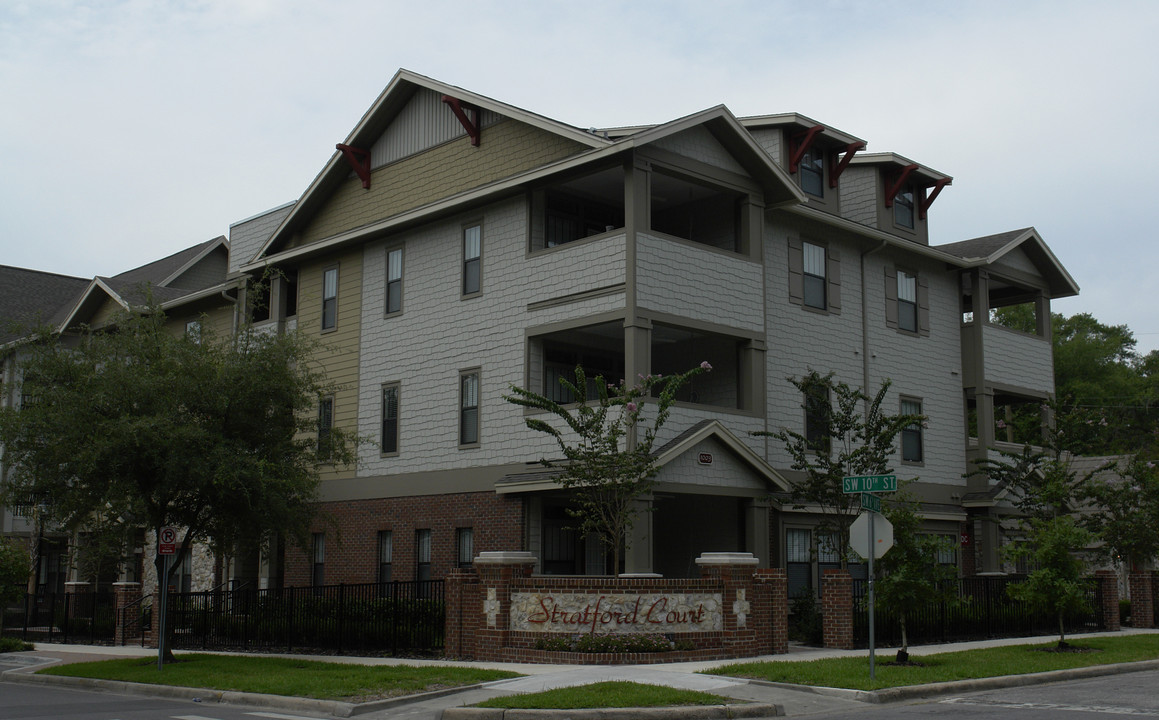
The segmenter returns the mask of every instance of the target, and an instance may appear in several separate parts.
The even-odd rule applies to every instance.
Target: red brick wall
[[[486,551],[523,549],[523,507],[519,498],[485,492],[321,503],[320,510],[331,522],[319,519],[312,530],[326,534],[325,584],[352,584],[378,582],[378,532],[384,530],[392,531],[393,550],[392,579],[400,581],[413,580],[415,571],[415,532],[419,529],[431,529],[431,579],[443,578],[457,565],[456,528],[467,527],[473,528],[473,555]],[[285,555],[284,586],[305,586],[311,584],[310,548],[288,547]]]
[[[529,576],[530,565],[482,565],[474,570],[448,575],[447,600],[446,655],[481,660],[582,664],[631,664],[745,657],[787,651],[787,586],[784,570],[756,570],[752,566],[704,567],[701,579],[635,578],[562,576]],[[672,633],[674,639],[691,641],[695,649],[656,653],[612,654],[560,652],[535,649],[535,643],[544,633],[511,630],[508,626],[511,593],[515,592],[546,594],[569,592],[592,594],[671,593],[721,593],[725,622],[722,631]],[[488,588],[494,589],[498,604],[495,627],[488,627],[484,616],[483,599]],[[749,605],[743,628],[733,610],[741,589]]]

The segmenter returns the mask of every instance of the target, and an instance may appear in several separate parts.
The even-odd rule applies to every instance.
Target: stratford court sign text
[[[600,634],[698,632],[721,631],[723,623],[720,594],[599,594],[577,593],[512,593],[510,629],[520,631],[559,633],[596,633]]]

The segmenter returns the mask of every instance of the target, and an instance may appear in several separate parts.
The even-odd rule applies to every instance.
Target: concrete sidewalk
[[[1086,675],[1159,668],[1159,661],[1072,671],[972,681],[873,693],[840,689],[780,685],[703,674],[730,662],[810,660],[846,656],[867,656],[868,650],[848,651],[792,646],[787,654],[761,656],[738,661],[702,661],[643,665],[585,666],[328,656],[280,655],[293,658],[370,665],[460,665],[513,671],[525,677],[415,696],[358,704],[265,696],[152,686],[125,687],[125,683],[109,684],[102,681],[83,681],[83,686],[117,692],[186,697],[263,706],[333,717],[361,716],[367,718],[407,717],[416,720],[439,720],[444,710],[460,708],[497,696],[589,684],[609,680],[624,680],[707,692],[774,708],[768,714],[798,715],[852,708],[862,703],[913,699],[946,691],[963,692],[1020,684],[1068,679],[1083,671]],[[3,673],[3,680],[82,685],[77,679],[30,675],[38,665],[83,662],[121,657],[157,657],[155,648],[39,644],[34,651],[0,655],[0,663],[26,666]],[[1018,644],[1051,642],[1051,637],[1041,636],[911,647],[910,655],[919,656],[942,652]],[[1159,632],[1155,630],[1128,630],[1072,636],[1068,639]],[[877,655],[883,662],[892,659],[893,650],[878,650]],[[647,714],[656,717],[673,717],[673,711]],[[456,710],[447,716],[466,717]]]

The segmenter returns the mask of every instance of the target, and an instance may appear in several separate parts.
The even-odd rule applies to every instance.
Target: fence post
[[[114,644],[124,646],[126,642],[127,606],[140,602],[142,595],[141,584],[136,582],[118,582],[113,585],[115,598],[114,605],[115,621]],[[136,624],[140,626],[139,618]]]
[[[853,645],[853,627],[852,578],[847,571],[836,569],[824,570],[822,577],[822,603],[824,648],[851,649]]]
[[[343,630],[345,614],[345,583],[339,584],[338,603],[338,607],[336,615],[337,633],[337,650],[340,655],[343,649]]]
[[[1110,570],[1098,570],[1095,574],[1098,585],[1097,594],[1103,622],[1103,629],[1107,631],[1116,631],[1120,630],[1117,574]]]
[[[1132,572],[1129,577],[1129,589],[1131,606],[1131,626],[1135,628],[1154,628],[1154,618],[1152,572],[1148,570]]]

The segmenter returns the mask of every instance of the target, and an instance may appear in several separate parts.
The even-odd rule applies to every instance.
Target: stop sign
[[[879,560],[893,545],[893,525],[882,515],[874,511],[860,514],[850,527],[850,546],[862,558],[869,558],[869,523],[873,521],[874,546],[874,558]]]

